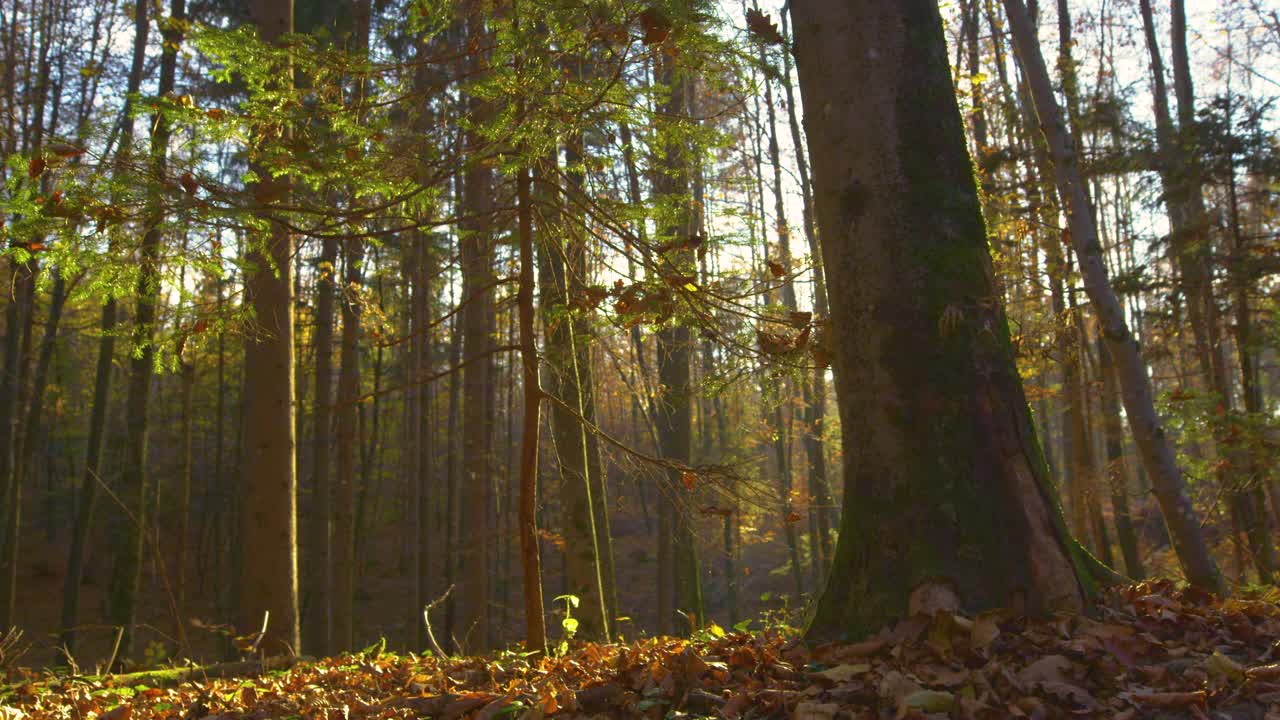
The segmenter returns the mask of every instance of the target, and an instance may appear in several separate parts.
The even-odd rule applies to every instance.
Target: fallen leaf
[[[845,683],[870,671],[872,665],[865,664],[850,664],[840,665],[820,672],[814,673],[815,675],[829,680],[836,683]]]

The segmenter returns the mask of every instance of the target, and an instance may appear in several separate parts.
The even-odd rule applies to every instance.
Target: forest
[[[876,0],[299,0],[0,0],[0,328],[0,720],[421,717],[1028,718],[1280,718],[1280,122],[1280,6],[1272,0]]]

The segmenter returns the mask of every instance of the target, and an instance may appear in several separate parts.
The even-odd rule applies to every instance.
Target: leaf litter
[[[1090,615],[1033,619],[995,610],[970,619],[942,611],[908,618],[862,642],[811,647],[781,633],[702,633],[698,639],[650,638],[624,644],[573,643],[564,655],[538,658],[520,654],[451,658],[369,652],[297,663],[287,669],[256,676],[189,682],[173,687],[116,687],[111,679],[53,678],[12,686],[0,702],[0,719],[54,718],[112,720],[196,720],[445,718],[463,720],[567,718],[791,718],[802,720],[1061,718],[1214,718],[1280,720],[1280,605],[1262,599],[1219,599],[1160,580],[1111,590]]]

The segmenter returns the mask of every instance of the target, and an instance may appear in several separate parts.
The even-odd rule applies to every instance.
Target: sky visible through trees
[[[1065,691],[1093,650],[1177,648],[1212,665],[1205,688],[1146,673],[1170,707],[1264,706],[1274,678],[1254,640],[1275,625],[1280,439],[1280,260],[1280,7],[1263,0],[905,0],[881,3],[795,0],[784,6],[709,0],[5,0],[0,6],[0,238],[0,632],[0,668],[16,685],[35,667],[70,676],[152,669],[189,660],[236,673],[378,647],[362,656],[415,676],[412,663],[525,650],[509,679],[543,713],[655,703],[736,717],[788,675],[855,667],[889,647],[895,664],[820,676],[804,714],[793,696],[764,713],[837,718],[845,683],[865,683],[882,714],[996,717],[1035,692],[1064,711],[1139,709],[1137,677]],[[963,691],[920,669],[926,638],[936,663],[975,667],[1026,659],[1035,677]],[[577,677],[555,692],[532,678],[570,664],[667,668],[643,681],[611,676],[619,694],[595,699]],[[1047,617],[1105,618],[1121,630],[1068,621],[1080,657],[1040,638]],[[497,700],[453,712],[450,690],[422,692],[418,714],[498,711]],[[1158,604],[1192,634],[1154,632],[1145,615]],[[748,700],[734,701],[738,663],[761,668]],[[1048,671],[1031,658],[1063,651],[1077,664]]]

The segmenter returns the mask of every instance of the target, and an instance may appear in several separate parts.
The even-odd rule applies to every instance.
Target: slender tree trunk
[[[1186,493],[1186,487],[1171,444],[1160,423],[1154,407],[1147,367],[1125,321],[1123,309],[1110,285],[1086,191],[1076,157],[1075,147],[1058,107],[1030,18],[1021,0],[1004,0],[1015,44],[1027,77],[1042,129],[1050,147],[1059,194],[1066,207],[1071,241],[1077,252],[1085,287],[1100,324],[1100,331],[1115,362],[1125,409],[1181,564],[1189,581],[1209,591],[1223,591],[1222,579],[1206,545],[1196,513]]]
[[[6,309],[6,338],[3,369],[0,378],[0,518],[4,519],[3,547],[0,553],[0,628],[8,628],[15,623],[18,549],[22,504],[22,471],[23,427],[19,424],[30,367],[30,336],[34,318],[36,289],[35,279],[39,268],[39,261],[34,255],[21,262],[13,258],[9,261],[13,296]],[[36,54],[34,87],[29,90],[28,103],[34,106],[32,121],[28,123],[24,104],[22,149],[34,158],[43,156],[43,139],[45,131],[45,108],[49,96],[52,6],[44,2],[38,18],[32,10],[31,45],[38,27],[41,40]],[[11,239],[11,248],[25,248],[26,242],[16,236]],[[47,187],[48,175],[42,175],[39,181],[42,188]]]
[[[816,364],[812,371],[811,384],[807,385],[804,443],[808,462],[811,502],[815,504],[819,540],[817,549],[824,566],[829,566],[833,551],[831,533],[834,505],[827,476],[825,449],[823,438],[826,409],[826,367]],[[796,158],[801,191],[803,227],[810,253],[811,272],[813,276],[813,307],[816,318],[821,321],[828,317],[829,311],[821,249],[816,232],[807,149],[803,141],[791,76],[790,34],[788,30],[789,13],[782,12],[782,33],[788,40],[788,48],[782,52],[784,71],[782,77],[790,132]]]
[[[782,525],[791,560],[793,581],[797,599],[804,594],[804,586],[798,539],[797,523],[792,501],[793,480],[790,438],[790,423],[783,413],[783,406],[787,404],[785,383],[780,377],[773,380],[774,399],[773,422],[776,433],[774,441],[779,473]],[[786,218],[776,117],[774,106],[773,84],[766,69],[765,82],[765,106],[767,115],[768,153],[773,183],[775,224],[778,251],[775,272],[781,281],[781,297],[783,308],[791,314],[797,311],[797,301],[791,274],[790,230]],[[769,60],[761,41],[758,45],[760,64],[767,69]],[[818,553],[816,535],[811,535],[811,553]],[[810,558],[815,570],[819,563],[816,556]],[[809,406],[806,383],[804,405]]]
[[[691,435],[692,429],[690,373],[692,334],[688,326],[678,321],[666,323],[657,333],[657,355],[659,390],[657,421],[660,450],[663,459],[686,466],[691,461]],[[692,530],[687,497],[690,493],[681,470],[672,468],[667,471],[668,495],[662,503],[666,513],[668,534],[664,534],[660,520],[660,542],[670,542],[668,551],[671,570],[671,613],[680,612],[688,621],[680,626],[681,633],[691,632],[704,622],[700,573],[695,539]],[[691,170],[688,158],[680,146],[674,143],[667,148],[664,166],[654,179],[654,192],[660,197],[681,198],[689,192]],[[686,115],[687,80],[671,58],[664,57],[659,60],[659,80],[669,94],[661,110],[675,124]],[[691,218],[687,212],[680,220],[662,228],[661,234],[667,242],[688,238],[692,233]],[[673,618],[669,615],[660,619],[660,628],[670,627]],[[678,260],[673,272],[682,271],[691,261]]]
[[[495,372],[491,351],[495,328],[493,277],[493,247],[488,212],[491,208],[494,179],[492,169],[481,163],[480,158],[468,158],[463,180],[463,215],[471,218],[461,223],[461,256],[463,287],[462,336],[467,363],[462,372],[465,399],[462,418],[463,470],[462,501],[458,561],[463,576],[459,578],[459,604],[462,612],[460,638],[467,652],[479,652],[491,646],[490,608],[491,586],[489,574],[493,516],[491,431]],[[484,38],[481,19],[471,17],[471,38]],[[476,118],[486,111],[481,101],[471,98],[469,102],[471,115]],[[481,135],[469,132],[465,144],[470,148],[481,144]]]
[[[342,324],[339,384],[337,402],[337,472],[334,490],[333,555],[333,643],[336,650],[351,650],[354,642],[355,544],[354,512],[356,499],[357,455],[360,444],[358,425],[360,382],[359,336],[362,311],[360,293],[364,253],[363,238],[355,237],[346,241],[345,276],[341,294]]]
[[[334,307],[337,266],[338,240],[332,237],[324,237],[316,270],[316,293],[315,328],[313,338],[315,361],[313,416],[312,506],[307,525],[309,550],[307,554],[309,569],[306,574],[306,610],[304,644],[309,653],[321,655],[331,652],[333,647],[332,574],[332,520],[333,516],[330,451],[332,444]]]
[[[120,485],[122,498],[130,515],[122,525],[126,529],[116,550],[119,554],[112,577],[112,623],[124,629],[117,656],[122,660],[132,655],[135,624],[149,527],[149,499],[152,492],[148,458],[150,395],[156,358],[155,335],[160,292],[164,211],[157,205],[150,209],[140,251],[141,269],[136,290],[137,303],[134,315],[133,342],[126,395],[127,444]],[[166,23],[158,89],[159,97],[171,93],[175,82],[177,52],[182,39],[180,24],[185,18],[185,0],[176,0],[170,12],[174,22]],[[151,159],[154,172],[163,177],[167,164],[167,150],[171,132],[167,119],[162,114],[152,120]]]
[[[1138,543],[1138,535],[1134,526],[1129,504],[1129,476],[1124,448],[1124,437],[1119,410],[1120,404],[1117,379],[1113,362],[1103,340],[1098,338],[1098,351],[1102,381],[1102,396],[1101,401],[1106,451],[1107,473],[1118,540],[1127,575],[1138,581],[1145,576]]]
[[[519,253],[520,277],[518,295],[519,332],[523,373],[524,411],[522,421],[519,494],[519,530],[526,627],[526,650],[546,652],[546,636],[537,523],[537,480],[540,401],[538,358],[535,338],[533,297],[535,280],[534,275],[532,204],[530,196],[531,175],[528,168],[522,168],[517,179],[520,248]]]
[[[23,425],[25,432],[22,437],[18,469],[25,469],[26,474],[33,475],[36,447],[41,432],[45,393],[59,326],[66,298],[66,283],[58,268],[54,268],[55,275],[49,310],[33,381],[33,386]],[[16,608],[16,597],[18,582],[17,571],[20,558],[21,502],[21,485],[24,478],[16,473],[12,487],[3,545],[5,555],[3,564],[7,573],[3,580],[3,597],[0,601],[6,608]]]

